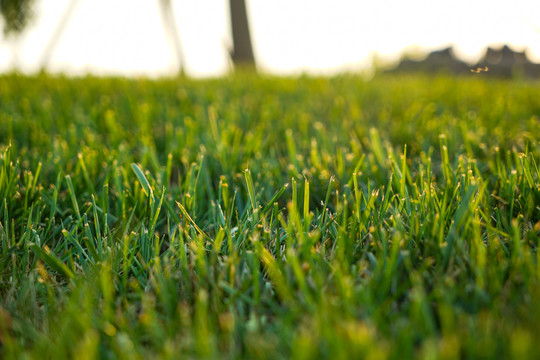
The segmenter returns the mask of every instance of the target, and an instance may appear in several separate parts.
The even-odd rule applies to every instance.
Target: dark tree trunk
[[[234,66],[255,66],[255,61],[252,46],[249,28],[248,19],[245,0],[229,0],[233,43],[233,49],[231,53],[231,58]]]

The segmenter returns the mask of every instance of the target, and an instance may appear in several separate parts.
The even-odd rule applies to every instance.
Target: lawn
[[[540,282],[540,83],[467,77],[378,75],[369,81],[356,76],[279,78],[243,73],[211,80],[172,79],[160,80],[4,75],[0,77],[0,358],[267,358],[392,359],[415,358],[540,358]]]

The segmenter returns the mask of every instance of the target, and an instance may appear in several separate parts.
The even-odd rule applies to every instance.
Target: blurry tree
[[[41,71],[45,71],[46,68],[60,39],[66,28],[70,19],[75,11],[75,9],[78,3],[78,0],[71,0],[66,7],[60,19],[56,25],[49,39],[46,44],[39,61]]]
[[[3,31],[4,35],[16,35],[23,31],[32,16],[32,7],[34,0],[0,0],[0,17],[2,17],[4,21],[3,26]]]
[[[177,22],[175,17],[173,8],[171,0],[158,0],[161,14],[162,18],[162,22],[166,33],[172,43],[178,63],[179,69],[180,74],[183,74],[184,68],[186,62],[179,33]]]
[[[230,55],[233,63],[236,66],[254,66],[255,62],[249,28],[246,4],[245,0],[229,0],[233,43],[233,48]]]

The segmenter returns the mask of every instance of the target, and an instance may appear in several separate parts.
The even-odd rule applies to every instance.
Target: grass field
[[[293,358],[448,359],[471,358],[540,358],[540,252],[540,84],[531,82],[419,76],[377,76],[369,82],[352,76],[330,78],[274,78],[242,74],[215,80],[143,80],[1,76],[0,85],[0,358]]]

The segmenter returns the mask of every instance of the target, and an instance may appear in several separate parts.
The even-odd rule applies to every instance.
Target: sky
[[[246,0],[254,49],[258,68],[263,71],[276,74],[331,74],[342,71],[363,71],[370,68],[374,57],[385,62],[396,62],[403,52],[425,52],[453,45],[458,55],[472,63],[480,58],[488,45],[499,46],[506,43],[518,50],[526,49],[531,59],[540,62],[540,0],[455,0],[451,1],[423,0]],[[79,75],[89,73],[106,75],[147,76],[153,77],[171,75],[177,71],[179,64],[162,24],[157,0],[36,0],[34,20],[18,40],[3,38],[0,42],[0,72],[11,70],[16,63],[20,71],[32,73],[38,70],[44,49],[69,2],[76,1],[73,12],[49,62],[48,71]],[[187,74],[196,77],[218,76],[226,73],[230,67],[228,52],[232,44],[227,0],[172,0],[185,59],[184,67]]]

